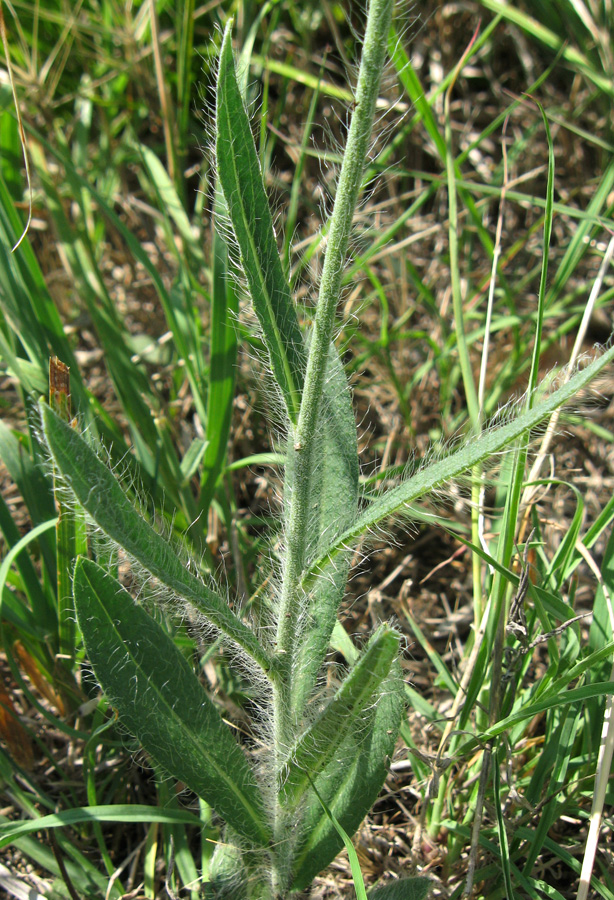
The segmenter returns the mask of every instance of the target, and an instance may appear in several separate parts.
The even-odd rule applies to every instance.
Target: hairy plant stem
[[[299,618],[301,610],[301,578],[304,570],[309,523],[309,505],[312,486],[313,457],[329,352],[350,234],[366,163],[392,16],[393,0],[370,0],[353,113],[331,218],[298,420],[291,436],[296,456],[293,481],[286,520],[286,556],[283,576],[277,632],[277,655],[282,668],[282,678],[273,685],[275,730],[278,777],[282,778],[287,753],[293,742],[301,711],[292,712],[293,679],[300,678],[294,667]],[[291,858],[291,832],[289,814],[278,802],[274,822],[277,862],[273,888],[280,897],[283,893],[290,873],[283,861]]]
[[[309,497],[311,487],[312,455],[315,442],[318,416],[321,405],[327,362],[354,213],[363,177],[381,77],[386,55],[387,41],[391,20],[393,0],[371,0],[369,10],[356,92],[356,100],[332,213],[298,420],[292,436],[297,458],[286,531],[287,545],[277,637],[277,651],[286,670],[291,668],[300,602],[300,582],[305,562],[305,549],[307,544]]]

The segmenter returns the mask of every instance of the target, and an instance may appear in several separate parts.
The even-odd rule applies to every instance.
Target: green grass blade
[[[5,586],[9,571],[12,564],[19,556],[28,544],[39,537],[46,531],[57,525],[57,517],[42,523],[32,529],[13,546],[5,556],[0,567],[0,612],[2,607],[2,599]]]
[[[357,900],[367,900],[367,896],[360,866],[357,854],[350,837],[337,820],[324,801],[320,796],[315,786],[312,781],[311,787],[316,795],[324,810],[326,815],[341,839],[342,840],[348,854]]]
[[[580,261],[590,250],[590,238],[594,236],[595,229],[603,227],[604,223],[599,221],[599,216],[611,214],[611,193],[614,186],[614,159],[612,159],[605,169],[586,209],[583,213],[554,275],[551,281],[546,300],[546,306],[550,307],[560,296],[563,290],[578,267]],[[567,208],[557,209],[557,204],[553,203],[553,210],[563,214],[572,214],[572,210]]]
[[[212,805],[237,832],[257,846],[265,846],[270,840],[258,787],[246,758],[187,662],[166,632],[134,601],[122,586],[93,562],[80,558],[75,569],[74,592],[76,614],[90,662],[112,706],[117,709],[120,719],[164,769]]]
[[[52,484],[50,479],[46,477],[30,456],[21,442],[0,419],[0,456],[7,469],[12,480],[16,485],[27,507],[33,526],[48,521],[56,515]],[[55,536],[50,533],[40,537],[40,547],[46,571],[50,581],[55,585],[57,580]]]
[[[193,604],[217,627],[240,646],[268,672],[273,663],[255,635],[230,609],[225,600],[188,572],[178,557],[175,549],[142,518],[126,496],[115,478],[82,438],[47,407],[43,405],[41,411],[46,438],[58,468],[67,480],[72,491],[88,514],[105,533],[169,589]]]
[[[1,822],[0,827],[0,849],[14,842],[21,836],[48,828],[61,828],[70,825],[91,822],[116,822],[128,824],[136,822],[153,822],[185,824],[199,827],[201,823],[197,816],[186,810],[168,810],[157,807],[137,804],[118,804],[75,808],[21,822]]]
[[[454,329],[464,389],[469,417],[473,429],[476,434],[480,431],[480,412],[476,387],[470,360],[466,332],[466,319],[461,282],[461,270],[459,256],[459,227],[457,189],[456,181],[459,173],[456,165],[452,143],[452,127],[450,107],[452,91],[456,78],[460,73],[476,37],[475,33],[473,37],[455,69],[453,78],[446,92],[444,105],[445,127],[445,159],[448,194],[448,233],[451,283],[453,303]]]
[[[156,194],[157,206],[165,217],[170,217],[187,250],[199,267],[204,267],[205,259],[200,245],[176,188],[166,169],[157,154],[143,143],[138,143],[137,148],[152,186]]]
[[[57,617],[55,611],[55,603],[49,601],[30,556],[25,553],[19,553],[15,559],[15,564],[20,576],[22,585],[29,604],[29,610],[20,599],[18,605],[20,618],[25,617],[22,621],[23,625],[27,625],[30,636],[36,636],[42,640],[47,635],[55,633],[57,628]],[[4,498],[0,494],[0,527],[5,543],[6,552],[10,552],[22,538],[18,528],[13,519]],[[6,604],[7,598],[3,595],[1,603]],[[7,610],[5,605],[4,613],[6,617]]]
[[[498,747],[492,758],[493,788],[494,802],[501,857],[501,864],[506,891],[509,898],[514,896],[511,877],[510,864],[510,854],[509,845],[503,811],[503,799],[501,795],[501,785],[500,768],[503,763],[505,748]]]
[[[18,359],[12,342],[16,341],[13,336],[0,349],[10,366],[15,361],[14,372],[27,389],[33,390],[47,384],[47,366],[49,357],[56,355],[77,372],[73,386],[79,400],[79,406],[85,410],[88,404],[82,402],[85,392],[71,346],[64,333],[63,325],[27,236],[15,252],[10,251],[22,231],[23,225],[4,181],[0,177],[0,304],[21,344],[27,353],[28,359],[38,374],[19,371],[28,361]]]
[[[172,332],[175,347],[184,364],[186,373],[190,382],[197,411],[202,421],[206,421],[203,387],[201,383],[197,365],[200,355],[198,346],[191,346],[190,341],[191,330],[184,326],[182,310],[178,309],[178,304],[166,287],[163,279],[143,246],[101,193],[76,170],[67,152],[61,152],[42,135],[28,124],[26,129],[31,132],[36,140],[64,169],[75,196],[79,197],[82,191],[86,191],[99,210],[119,234],[136,261],[142,265],[150,277],[158,295],[169,328]],[[78,371],[78,367],[70,362],[72,355],[54,349],[53,352],[70,365],[73,372]]]
[[[574,69],[578,70],[600,90],[609,96],[614,98],[614,86],[610,78],[596,71],[590,60],[582,53],[575,48],[566,43],[564,39],[520,9],[516,5],[498,0],[481,0],[483,6],[523,29],[527,34],[555,52],[561,52],[563,59]]]
[[[545,309],[550,243],[552,231],[554,191],[554,149],[547,116],[542,106],[537,103],[544,124],[548,149],[548,170],[545,213],[544,218],[544,231],[542,261],[536,316],[535,333],[529,383],[528,403],[531,405],[538,382],[539,374],[539,362],[542,345],[542,333]]]
[[[273,372],[283,398],[289,419],[293,423],[297,422],[305,367],[305,353],[303,341],[276,243],[271,214],[263,183],[258,157],[236,76],[231,45],[231,26],[225,32],[220,57],[217,88],[216,133],[216,153],[218,174],[236,239],[240,248],[242,268],[249,286],[251,298],[262,329]]]
[[[176,54],[177,78],[176,90],[178,111],[177,115],[178,135],[178,150],[179,160],[182,166],[186,163],[184,158],[188,144],[188,127],[193,84],[192,65],[194,50],[194,44],[195,0],[183,0],[177,6],[177,14],[179,40]]]

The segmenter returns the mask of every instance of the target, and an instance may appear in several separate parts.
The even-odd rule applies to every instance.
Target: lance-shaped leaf
[[[270,837],[259,791],[254,776],[245,756],[188,664],[169,636],[145,610],[137,605],[118,582],[92,561],[80,557],[75,568],[74,595],[77,618],[88,656],[98,680],[120,719],[146,750],[164,769],[208,802],[238,832],[253,845],[266,846]]]
[[[221,191],[217,187],[215,193],[213,224],[211,312],[210,335],[210,373],[207,404],[207,421],[206,426],[207,444],[202,458],[201,478],[200,511],[205,520],[224,464],[231,425],[238,344],[234,320],[238,311],[238,298],[234,283],[228,272],[228,247],[219,229],[219,217],[225,215],[225,204]]]
[[[326,383],[318,424],[319,439],[312,455],[313,466],[310,475],[310,511],[308,527],[309,539],[306,556],[311,559],[335,537],[355,521],[358,507],[359,470],[356,426],[352,407],[351,396],[344,370],[335,348],[330,346]],[[297,641],[296,662],[296,676],[293,680],[291,701],[294,718],[299,722],[327,652],[337,613],[345,592],[350,562],[347,556],[341,556],[327,566],[309,594],[307,610],[302,622],[302,629]],[[297,452],[290,443],[288,450],[286,466],[286,491],[291,498],[294,476],[294,458]]]
[[[101,530],[126,551],[163,584],[198,608],[211,622],[246,651],[268,672],[274,664],[253,632],[231,611],[225,600],[186,570],[172,545],[162,537],[142,518],[126,496],[116,479],[79,434],[62,420],[47,406],[41,404],[41,412],[46,440],[59,470],[64,475],[77,499]]]
[[[226,29],[220,54],[217,84],[216,129],[216,156],[218,176],[225,198],[232,226],[240,251],[242,268],[248,284],[253,305],[261,326],[272,369],[283,398],[290,421],[297,422],[304,376],[306,357],[302,336],[287,281],[284,275],[275,237],[272,218],[250,125],[237,80],[232,50],[230,23]]]
[[[329,543],[327,547],[310,565],[303,582],[306,589],[334,558],[349,546],[353,546],[360,537],[379,525],[385,519],[396,514],[411,513],[411,504],[478,465],[483,464],[519,439],[525,437],[557,409],[570,401],[609,363],[614,359],[614,347],[612,347],[540,402],[508,423],[484,432],[451,455],[429,465],[396,487],[386,492],[371,503],[349,528]]]
[[[289,756],[286,775],[280,789],[280,802],[287,807],[297,806],[309,787],[309,779],[316,779],[333,761],[348,738],[354,739],[366,722],[364,712],[375,705],[379,699],[381,686],[389,675],[399,650],[399,635],[387,625],[382,625],[370,639],[364,652],[342,683],[335,695],[318,717],[300,738]]]
[[[404,707],[404,698],[400,664],[396,660],[389,675],[380,686],[376,706],[354,734],[350,735],[332,762],[313,780],[318,793],[344,830],[351,836],[355,832],[377,798],[387,774],[389,761],[393,753]],[[318,798],[310,787],[301,819],[301,837],[294,860],[292,890],[305,889],[317,874],[333,860],[342,847],[342,840]]]
[[[385,883],[384,885],[378,886],[369,891],[367,896],[368,900],[424,900],[428,895],[433,887],[434,883],[431,879],[420,876],[415,876]]]

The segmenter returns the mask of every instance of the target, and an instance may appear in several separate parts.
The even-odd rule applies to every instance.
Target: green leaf
[[[4,609],[4,593],[9,572],[13,562],[17,561],[25,548],[48,530],[56,526],[58,521],[57,517],[32,528],[29,532],[14,543],[10,550],[6,552],[0,566],[0,623],[3,618],[8,618]],[[46,623],[49,617],[46,603],[45,606],[40,606],[35,610],[36,616],[32,617],[29,609],[25,607],[21,616],[25,624],[31,631],[46,626],[55,634],[55,629],[51,626],[57,626],[57,618],[51,621],[50,626]],[[20,618],[19,608],[13,607],[13,620]],[[49,636],[49,630],[45,636]]]
[[[211,622],[246,651],[267,671],[273,667],[272,661],[252,631],[232,612],[224,599],[205,585],[185,568],[172,545],[155,531],[137,512],[114,477],[80,435],[57,416],[48,406],[40,404],[45,436],[57,467],[67,480],[77,499],[102,531],[126,551],[163,584],[198,608]]]
[[[74,583],[75,609],[88,656],[97,678],[120,719],[163,768],[209,803],[245,838],[255,845],[266,846],[270,837],[258,787],[246,758],[190,667],[169,636],[144,609],[136,605],[128,593],[118,582],[92,561],[80,557],[75,568]]]
[[[427,897],[433,883],[430,879],[420,876],[401,879],[387,883],[381,887],[377,886],[368,892],[368,900],[422,900]]]
[[[359,861],[356,851],[352,843],[351,838],[343,828],[329,808],[313,784],[312,789],[323,808],[329,820],[343,842],[348,854],[356,896],[357,900],[367,900],[367,897]]]
[[[55,609],[54,598],[49,598],[46,593],[29,554],[20,551],[14,559],[29,605],[23,602],[23,598],[14,596],[8,589],[4,590],[0,576],[0,587],[4,592],[0,594],[0,601],[3,617],[14,623],[19,629],[40,640],[49,639],[49,635],[55,635],[57,628],[57,616]],[[3,497],[0,494],[0,528],[5,544],[5,551],[3,565],[13,549],[22,539],[20,532]]]
[[[52,482],[35,463],[23,444],[0,419],[0,458],[6,467],[11,478],[19,490],[27,507],[33,526],[48,521],[56,515]],[[50,579],[54,584],[57,579],[55,534],[50,532],[41,536],[39,543],[45,566]],[[53,621],[58,619],[54,610],[48,609],[45,614],[46,626],[55,631],[57,624],[52,627]]]
[[[559,407],[568,402],[598,374],[614,357],[614,346],[583,369],[577,372],[570,380],[532,408],[519,415],[511,422],[484,432],[450,456],[429,465],[396,487],[383,494],[371,503],[350,528],[329,543],[327,551],[321,554],[310,566],[304,584],[308,584],[328,563],[365,533],[376,527],[385,519],[396,514],[411,514],[411,504],[492,457],[531,431]]]
[[[275,237],[272,218],[264,186],[259,162],[248,118],[237,81],[231,43],[231,22],[224,35],[220,56],[217,85],[216,128],[216,155],[218,175],[225,198],[233,230],[240,249],[242,267],[248,284],[252,301],[261,326],[272,369],[283,398],[290,421],[296,423],[300,404],[306,358],[303,340],[287,282],[284,275]]]
[[[166,216],[170,216],[174,223],[179,234],[190,252],[202,267],[206,263],[201,247],[178,194],[177,189],[157,154],[143,143],[138,143],[137,148],[157,196],[159,209]]]
[[[149,823],[154,822],[169,824],[182,824],[202,827],[202,822],[195,814],[185,810],[162,809],[157,806],[149,806],[142,804],[111,804],[97,806],[77,807],[44,816],[18,821],[0,821],[0,849],[17,841],[20,836],[50,828],[60,828],[81,823],[104,822],[132,824],[139,822]]]
[[[365,711],[375,705],[380,696],[382,685],[389,675],[399,649],[399,635],[387,625],[382,625],[370,639],[365,651],[351,670],[332,699],[313,723],[302,735],[289,755],[284,782],[280,788],[280,803],[289,808],[298,804],[309,787],[310,779],[316,779],[334,760],[348,738],[354,739],[366,725]]]
[[[14,335],[19,335],[19,340],[29,360],[23,360],[13,344],[15,338],[7,340],[1,331],[0,352],[17,376],[28,389],[38,388],[42,382],[44,394],[47,384],[47,365],[50,356],[56,355],[75,370],[74,393],[81,409],[84,396],[84,391],[70,343],[66,337],[60,315],[48,289],[43,275],[27,236],[14,253],[11,249],[23,230],[23,223],[4,182],[0,176],[0,302],[4,318],[9,321]]]
[[[307,548],[307,558],[312,558],[335,536],[351,525],[357,516],[359,488],[359,471],[356,427],[348,383],[342,365],[335,348],[331,345],[322,407],[320,411],[317,431],[321,437],[312,456],[313,466],[310,476],[310,510],[308,532],[311,538]],[[327,565],[310,593],[301,637],[297,642],[296,666],[297,676],[293,682],[292,708],[295,717],[299,722],[306,703],[313,688],[328,649],[338,610],[345,592],[350,562],[346,555]],[[290,443],[286,467],[286,491],[291,497],[296,451]]]
[[[302,841],[298,847],[294,860],[292,890],[305,889],[317,874],[331,862],[343,846],[343,839],[321,805],[323,800],[342,828],[350,835],[354,834],[377,798],[387,774],[389,761],[393,753],[404,707],[403,687],[400,663],[396,660],[389,675],[381,684],[376,702],[367,721],[360,723],[336,754],[335,759],[313,781],[321,800],[310,787],[301,820]]]
[[[238,343],[234,320],[238,312],[239,302],[234,283],[229,274],[228,248],[219,228],[219,218],[228,215],[221,191],[216,189],[213,222],[213,246],[210,339],[210,373],[207,402],[206,434],[208,443],[204,454],[201,477],[200,510],[205,519],[224,464],[231,427]]]

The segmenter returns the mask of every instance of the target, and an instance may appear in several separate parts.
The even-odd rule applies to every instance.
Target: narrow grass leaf
[[[193,85],[192,62],[194,50],[194,44],[195,0],[181,0],[177,8],[178,34],[179,38],[176,56],[176,88],[178,111],[177,115],[178,131],[178,150],[181,164],[185,163],[184,157],[188,147],[188,126]]]
[[[224,599],[187,571],[178,557],[175,549],[140,516],[112,474],[83,439],[48,407],[41,404],[41,412],[47,441],[59,470],[68,481],[77,499],[103,532],[125,550],[164,585],[196,606],[212,623],[243,648],[266,670],[271,669],[271,660],[253,632],[232,612]]]
[[[22,587],[29,604],[29,609],[21,599],[17,600],[9,593],[2,595],[3,615],[17,615],[19,629],[27,627],[29,635],[40,640],[56,631],[57,621],[55,613],[55,604],[47,595],[31,559],[27,553],[21,552],[15,558],[15,565],[20,577]],[[5,542],[5,555],[23,538],[2,495],[0,495],[0,529]],[[10,607],[7,611],[7,600]]]
[[[297,422],[305,367],[305,353],[302,336],[277,247],[271,214],[263,183],[258,157],[236,76],[232,50],[230,23],[225,32],[220,56],[217,89],[216,126],[216,155],[219,179],[225,198],[234,233],[240,249],[241,263],[250,291],[251,298],[261,326],[271,365],[291,422]]]
[[[560,710],[561,715],[547,718],[547,726],[544,743],[553,743],[556,748],[556,756],[552,770],[548,774],[548,791],[549,799],[541,811],[539,821],[530,841],[524,848],[523,872],[527,877],[531,874],[534,864],[543,850],[543,843],[559,814],[561,807],[560,793],[570,777],[570,769],[574,743],[581,731],[583,714],[582,704],[567,705]],[[554,725],[560,720],[560,726],[555,730]]]
[[[57,517],[46,522],[40,524],[31,529],[28,533],[15,543],[5,555],[0,566],[0,614],[2,613],[3,597],[9,571],[11,566],[30,543],[38,538],[47,531],[57,525],[58,520]],[[47,622],[50,617],[46,606],[39,610],[39,614],[45,610],[46,612],[43,624]],[[57,619],[52,616],[50,624],[55,626],[52,632],[54,634],[57,627]]]
[[[350,837],[337,820],[330,810],[325,802],[320,796],[313,782],[311,786],[330,821],[342,840],[348,854],[357,900],[367,900],[367,896],[357,854]]]
[[[542,333],[545,308],[548,273],[548,265],[553,216],[554,182],[554,149],[547,116],[542,106],[537,103],[544,125],[548,149],[548,171],[544,220],[544,230],[542,262],[538,295],[538,303],[535,318],[533,349],[529,379],[529,391],[527,396],[528,406],[532,406],[539,375],[539,362],[542,345]]]
[[[0,419],[0,457],[7,469],[12,480],[16,485],[26,505],[34,526],[50,520],[56,513],[51,479],[47,478],[28,453],[24,445]],[[41,535],[39,543],[44,563],[50,580],[54,585],[57,579],[55,537],[52,532]]]
[[[593,235],[594,229],[604,227],[598,220],[599,216],[611,209],[611,193],[614,186],[614,160],[611,160],[604,172],[577,227],[574,232],[551,282],[546,300],[546,304],[549,308],[558,298],[571,277],[576,270],[581,259],[590,251],[591,243],[590,239]],[[558,211],[568,215],[572,214],[573,210],[565,208]],[[556,210],[556,203],[552,206]]]
[[[612,641],[613,635],[606,593],[614,594],[614,531],[612,531],[606,544],[600,569],[603,582],[598,587],[593,607],[593,615],[589,635],[589,647],[594,651],[598,651]],[[606,658],[597,666],[591,668],[590,679],[595,681],[607,678],[607,674],[611,671],[611,660]]]
[[[596,71],[589,58],[568,43],[557,34],[520,9],[516,5],[498,0],[481,0],[482,5],[523,29],[529,36],[555,52],[561,52],[563,59],[574,69],[580,70],[588,80],[592,81],[595,86],[610,97],[614,97],[614,86],[610,78]]]
[[[17,822],[13,821],[0,823],[0,849],[11,844],[24,835],[50,828],[61,828],[71,825],[92,822],[114,822],[129,824],[139,822],[175,823],[200,827],[201,821],[195,814],[185,810],[168,810],[155,806],[149,806],[142,804],[118,804],[116,805],[103,805],[91,807],[77,807],[37,818]]]
[[[458,752],[463,755],[483,742],[487,742],[506,731],[519,722],[524,721],[557,706],[580,705],[585,701],[595,697],[601,697],[614,694],[614,682],[599,682],[559,693],[521,707],[480,734],[480,738],[470,738],[460,748]],[[606,655],[601,653],[593,655],[596,659]],[[612,643],[607,650],[612,651]],[[553,693],[557,689],[553,688]]]
[[[179,196],[175,185],[157,154],[143,143],[138,143],[138,150],[157,196],[159,208],[164,216],[170,216],[187,249],[199,266],[204,267],[205,261],[201,247]]]
[[[64,857],[64,868],[79,896],[84,898],[97,897],[104,897],[110,900],[121,900],[124,893],[118,884],[118,879],[111,885],[107,875],[100,872],[94,862],[78,850],[71,838],[64,837],[60,829],[56,832],[57,842]],[[10,842],[23,856],[34,862],[38,871],[43,870],[51,873],[57,877],[63,878],[57,863],[57,858],[45,837],[37,838],[27,834]],[[70,896],[67,892],[62,894],[60,887],[57,894],[47,894],[45,900],[50,896],[56,896],[64,900]],[[30,900],[32,888],[28,888],[28,896]],[[29,831],[37,830],[37,826]]]
[[[499,836],[500,854],[504,882],[508,898],[513,898],[514,894],[511,877],[510,862],[510,851],[503,811],[503,799],[501,795],[501,787],[500,766],[503,764],[504,754],[499,746],[492,759],[493,787],[494,803],[497,825],[497,831]]]
[[[424,634],[417,621],[411,614],[409,609],[405,609],[404,614],[418,642],[427,655],[433,667],[441,679],[452,696],[456,696],[458,689],[458,685],[455,680],[444,661]]]
[[[46,140],[45,136],[30,125],[26,125],[26,129],[32,133],[37,143],[65,169],[67,179],[71,185],[75,196],[80,196],[81,190],[87,191],[99,210],[117,231],[137,262],[141,264],[150,277],[160,300],[168,326],[173,334],[173,342],[178,354],[182,360],[192,389],[194,402],[201,420],[206,422],[203,387],[195,364],[200,358],[200,346],[191,344],[193,329],[186,326],[177,312],[175,303],[155,265],[137,238],[100,192],[76,170],[67,151],[63,152]],[[78,371],[78,367],[69,362],[70,347],[68,353],[54,349],[52,351],[71,366],[71,371]],[[48,352],[45,358],[52,354]]]
[[[47,362],[50,356],[57,355],[78,372],[78,368],[70,344],[65,335],[63,325],[33,251],[26,236],[14,254],[11,249],[22,230],[23,225],[4,182],[0,177],[0,303],[31,364],[38,369],[43,385],[47,383]],[[82,383],[77,374],[74,386],[80,400],[86,395]],[[15,375],[20,370],[18,361]]]
[[[212,805],[243,837],[260,847],[268,844],[269,836],[259,791],[246,758],[187,662],[168,635],[143,608],[135,604],[126,590],[92,561],[81,558],[76,565],[74,580],[75,610],[89,659],[106,695],[122,721],[163,768]]]

